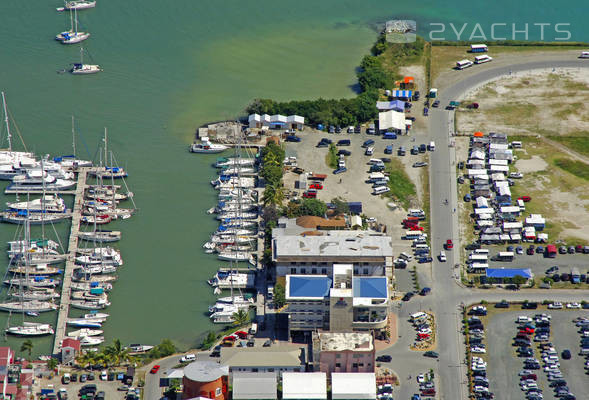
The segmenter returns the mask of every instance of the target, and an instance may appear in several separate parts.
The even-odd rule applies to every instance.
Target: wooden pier
[[[90,167],[78,168],[78,173],[76,190],[72,192],[75,196],[72,214],[72,221],[70,235],[68,245],[68,256],[66,261],[62,285],[61,299],[55,331],[55,335],[53,349],[53,354],[58,354],[60,350],[62,340],[66,337],[66,328],[71,298],[71,289],[72,277],[75,266],[75,258],[78,245],[78,236],[82,211],[82,207],[88,172],[93,169]]]

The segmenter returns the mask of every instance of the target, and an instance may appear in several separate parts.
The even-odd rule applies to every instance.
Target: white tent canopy
[[[379,113],[379,130],[395,129],[396,130],[403,130],[406,128],[405,123],[405,114],[401,112],[394,111],[393,109],[389,111]]]

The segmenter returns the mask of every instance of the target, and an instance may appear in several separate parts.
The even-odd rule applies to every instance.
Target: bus
[[[474,62],[476,64],[480,64],[492,61],[493,59],[493,58],[487,55],[482,55],[480,56],[476,56]]]
[[[473,62],[469,60],[465,59],[464,60],[458,61],[456,63],[456,68],[460,70],[470,67],[473,65]]]
[[[471,53],[475,53],[486,52],[488,51],[488,46],[484,44],[475,44],[471,45]]]
[[[504,252],[499,252],[497,256],[497,260],[500,261],[513,261],[514,257],[514,252],[508,251]]]

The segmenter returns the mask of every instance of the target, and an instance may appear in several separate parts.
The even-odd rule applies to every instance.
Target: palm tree
[[[232,316],[234,320],[233,324],[237,326],[241,326],[246,325],[249,321],[249,314],[247,311],[243,310],[238,310],[238,311],[232,314]]]
[[[115,365],[119,365],[129,360],[129,350],[123,347],[119,339],[115,339],[112,345],[106,347],[103,352],[106,357],[113,361]]]
[[[49,359],[47,363],[47,368],[51,370],[52,371],[56,368],[59,363],[57,359],[52,357],[52,358]]]
[[[275,204],[279,204],[283,202],[284,196],[284,190],[282,186],[271,185],[267,185],[264,189],[263,199],[264,205]]]
[[[91,356],[89,352],[82,352],[84,353],[80,353],[76,359],[76,362],[80,367],[85,368],[91,363]]]
[[[29,339],[27,339],[27,340],[23,342],[20,348],[20,351],[23,352],[27,352],[30,359],[34,345],[33,347],[33,342]]]

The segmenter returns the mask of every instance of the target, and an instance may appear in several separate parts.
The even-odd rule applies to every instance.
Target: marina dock
[[[73,192],[75,196],[74,201],[71,229],[68,245],[68,255],[65,266],[62,287],[61,299],[55,331],[53,350],[53,354],[57,354],[60,350],[61,341],[66,337],[66,325],[68,317],[71,298],[71,289],[72,277],[75,266],[75,258],[78,245],[78,236],[86,183],[88,172],[93,168],[87,167],[77,169],[78,174],[76,190]]]

